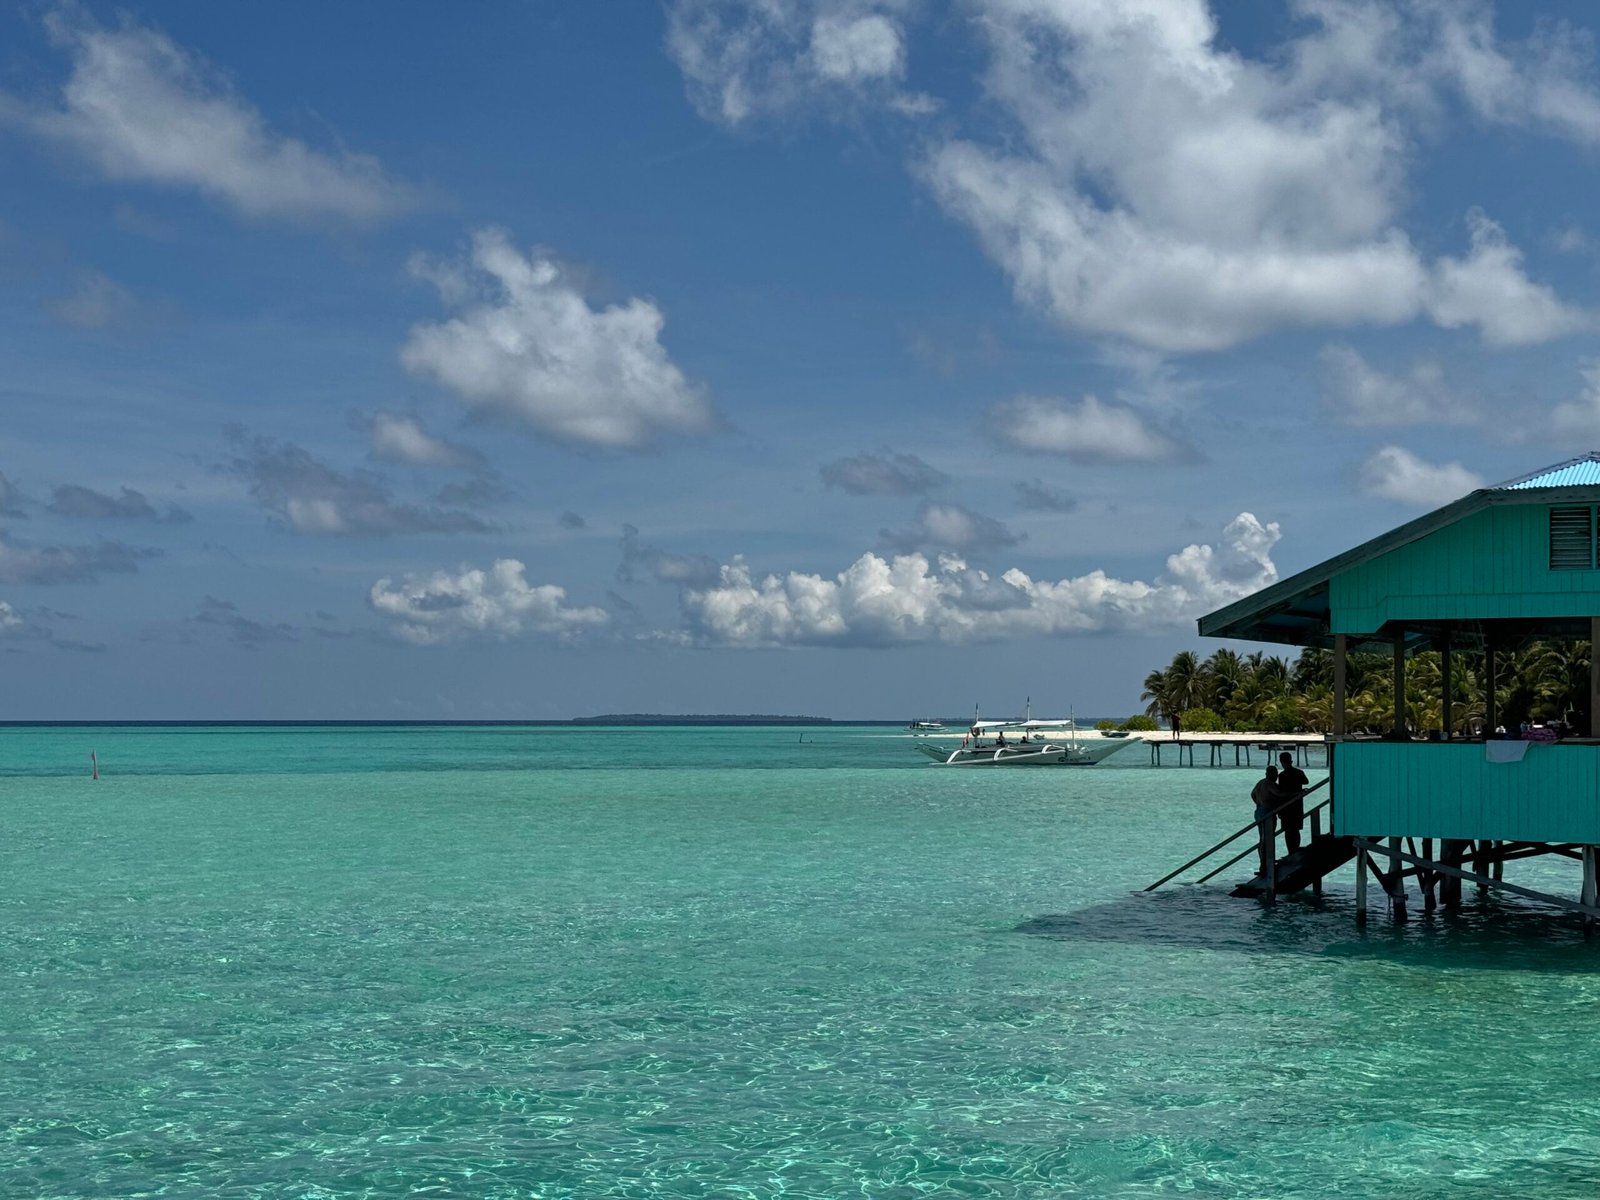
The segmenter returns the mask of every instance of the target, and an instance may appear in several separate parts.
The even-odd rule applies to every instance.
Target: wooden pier
[[[1263,735],[1257,734],[1206,734],[1146,739],[1150,752],[1150,766],[1164,766],[1167,751],[1175,752],[1177,765],[1197,765],[1196,746],[1208,749],[1208,765],[1212,767],[1227,766],[1230,749],[1233,767],[1253,767],[1252,750],[1264,755],[1262,766],[1277,762],[1279,753],[1290,752],[1297,766],[1313,766],[1312,755],[1316,751],[1320,766],[1327,762],[1326,739],[1320,734]]]

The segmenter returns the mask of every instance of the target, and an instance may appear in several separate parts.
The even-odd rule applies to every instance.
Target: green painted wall
[[[1600,843],[1600,745],[1531,745],[1521,763],[1489,763],[1483,743],[1408,744],[1384,743],[1342,743],[1334,746],[1334,831],[1342,835],[1462,838]]]
[[[1338,575],[1329,582],[1333,632],[1376,633],[1389,620],[1422,620],[1600,616],[1600,570],[1549,570],[1548,504],[1494,506]]]

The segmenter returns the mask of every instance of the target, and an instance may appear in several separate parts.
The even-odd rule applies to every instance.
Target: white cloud
[[[1212,11],[1200,0],[1125,3],[989,0],[982,25],[993,52],[987,82],[991,96],[1016,124],[991,146],[954,140],[936,148],[924,163],[924,176],[945,208],[972,227],[989,256],[1009,274],[1019,299],[1077,331],[1116,337],[1164,351],[1218,351],[1279,328],[1398,324],[1426,315],[1448,326],[1472,325],[1492,344],[1522,344],[1581,328],[1584,319],[1524,275],[1520,257],[1487,220],[1474,216],[1472,254],[1430,268],[1397,223],[1403,200],[1407,126],[1416,97],[1403,82],[1429,83],[1438,70],[1397,57],[1412,39],[1382,36],[1393,19],[1365,5],[1306,4],[1318,26],[1278,54],[1254,60],[1218,45]]]
[[[1265,587],[1278,577],[1270,552],[1280,536],[1279,527],[1242,512],[1225,530],[1217,545],[1192,545],[1166,559],[1166,570],[1151,582],[1118,580],[1100,571],[1057,581],[1036,580],[1017,568],[994,577],[949,554],[932,563],[920,553],[886,558],[867,553],[833,578],[796,572],[759,578],[741,558],[723,567],[716,586],[682,591],[681,599],[690,637],[704,644],[756,647],[792,645],[887,646],[924,642],[971,642],[1030,636],[1057,636],[1179,627],[1203,612]]]
[[[1076,403],[1051,398],[1019,397],[993,405],[986,423],[998,438],[1024,451],[1061,455],[1080,463],[1152,463],[1180,461],[1193,453],[1171,436],[1151,427],[1147,419],[1133,408],[1101,401],[1089,394]]]
[[[1530,281],[1523,272],[1522,253],[1506,241],[1502,228],[1477,210],[1467,214],[1472,246],[1466,259],[1441,258],[1436,267],[1426,306],[1436,322],[1446,327],[1476,325],[1484,341],[1491,346],[1514,346],[1540,343],[1595,327],[1595,315],[1562,303],[1551,288]]]
[[[425,576],[406,575],[398,584],[386,576],[371,587],[370,602],[374,610],[396,621],[395,632],[402,639],[418,644],[438,643],[460,637],[485,636],[507,638],[529,633],[567,638],[604,626],[610,617],[602,608],[569,606],[565,589],[554,585],[531,585],[526,581],[524,564],[514,559],[499,559],[489,571],[465,567],[455,575],[442,571]]]
[[[22,618],[11,605],[4,601],[0,601],[0,633],[5,633],[21,629],[24,623]]]
[[[928,96],[903,92],[898,85],[906,71],[905,22],[919,5],[918,0],[675,0],[669,11],[668,51],[685,76],[691,99],[706,118],[733,126],[815,102],[840,104],[872,97],[905,116],[922,116],[938,107]]]
[[[1600,443],[1600,359],[1587,359],[1580,367],[1583,386],[1578,397],[1572,401],[1555,406],[1551,414],[1551,431],[1560,438],[1578,439],[1592,446]]]
[[[72,71],[62,90],[61,106],[35,110],[13,101],[0,110],[37,133],[74,149],[112,179],[191,188],[223,201],[248,218],[377,220],[411,207],[416,199],[409,188],[390,179],[372,156],[323,153],[271,130],[263,117],[217,70],[158,31],[127,23],[111,30],[78,20],[76,10],[65,10],[49,19],[50,32],[72,57]]]
[[[1362,487],[1370,495],[1407,504],[1433,508],[1444,505],[1484,486],[1484,479],[1459,463],[1430,464],[1400,446],[1388,445],[1377,450],[1363,463],[1360,474]]]
[[[1418,7],[1434,25],[1435,40],[1428,61],[1483,118],[1503,124],[1543,128],[1581,143],[1600,144],[1600,97],[1595,90],[1590,61],[1592,50],[1587,35],[1561,23],[1543,22],[1529,41],[1510,45],[1499,41],[1493,29],[1494,8],[1481,0],[1433,0]]]
[[[484,465],[484,457],[477,451],[429,434],[414,417],[379,411],[372,416],[370,429],[372,457],[384,461],[452,468],[478,468]]]
[[[1373,368],[1358,351],[1347,345],[1328,345],[1320,354],[1323,396],[1336,418],[1345,424],[1358,427],[1394,427],[1427,424],[1468,425],[1479,420],[1478,410],[1452,392],[1440,364],[1431,360],[1417,360],[1405,374],[1389,374]]]
[[[827,79],[848,82],[897,77],[903,70],[903,47],[899,26],[880,13],[857,17],[821,16],[811,26],[811,59],[817,74]]]
[[[482,412],[522,423],[553,439],[596,447],[634,450],[667,436],[705,433],[714,423],[703,389],[686,378],[659,341],[665,318],[657,305],[639,298],[594,310],[553,260],[537,252],[525,257],[501,230],[487,229],[475,234],[469,263],[438,264],[421,257],[413,261],[414,273],[438,285],[442,299],[464,311],[447,322],[414,326],[401,352],[401,362],[413,373],[434,378]]]

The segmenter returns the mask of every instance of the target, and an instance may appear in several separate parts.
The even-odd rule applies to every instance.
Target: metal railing
[[[1247,834],[1259,832],[1259,821],[1253,821],[1142,890],[1148,892],[1154,891],[1212,856]],[[1326,786],[1330,779],[1325,777],[1297,796],[1272,809],[1268,816],[1276,822],[1278,814],[1298,803],[1302,803],[1306,797]],[[1253,844],[1194,883],[1203,883],[1257,851],[1257,845]],[[1330,796],[1305,814],[1312,819],[1312,840],[1320,836],[1319,811],[1331,803]]]

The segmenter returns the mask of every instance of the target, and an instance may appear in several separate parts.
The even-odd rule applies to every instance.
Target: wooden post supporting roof
[[[1443,636],[1440,649],[1441,657],[1441,732],[1444,740],[1451,740],[1453,733],[1453,630],[1447,629]]]
[[[1347,655],[1348,639],[1346,634],[1340,633],[1334,636],[1334,660],[1333,737],[1342,738],[1346,733]]]
[[[1590,617],[1590,646],[1589,721],[1588,733],[1590,737],[1600,737],[1600,667],[1597,667],[1597,657],[1600,657],[1600,617]]]
[[[1484,644],[1485,666],[1485,724],[1484,737],[1492,738],[1497,727],[1497,654],[1492,626],[1485,629]]]
[[[1394,718],[1393,733],[1398,738],[1405,736],[1407,731],[1405,635],[1403,631],[1397,631],[1394,637],[1394,658],[1393,673],[1394,695]]]

